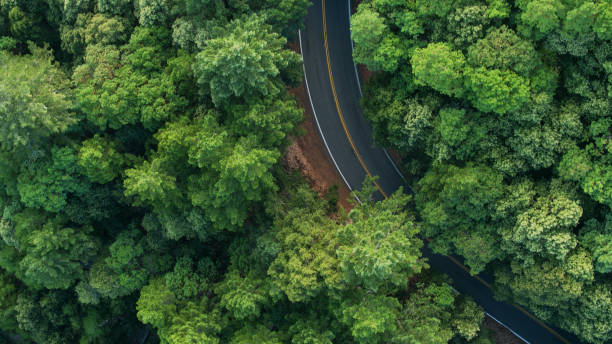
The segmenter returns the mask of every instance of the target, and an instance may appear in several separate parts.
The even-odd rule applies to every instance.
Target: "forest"
[[[485,272],[493,276],[496,295],[498,299],[523,305],[540,319],[576,334],[584,343],[612,343],[612,84],[612,3],[608,1],[573,0],[439,0],[435,1],[363,0],[352,20],[352,36],[355,43],[354,59],[375,72],[365,88],[363,102],[365,115],[373,125],[375,139],[379,144],[393,149],[402,156],[403,167],[414,184],[416,209],[422,235],[431,239],[430,246],[437,253],[461,255],[473,273]]]
[[[327,344],[335,343],[462,344],[494,344],[494,334],[482,324],[486,314],[472,299],[456,293],[449,278],[430,269],[420,250],[426,244],[439,253],[461,255],[472,272],[493,275],[498,299],[521,304],[543,320],[577,335],[585,343],[606,344],[612,340],[612,100],[612,5],[607,0],[363,0],[352,18],[355,61],[374,72],[364,89],[363,107],[379,144],[397,151],[415,194],[399,191],[383,202],[373,202],[374,183],[366,179],[351,210],[341,208],[334,187],[322,196],[282,161],[286,149],[299,132],[305,113],[289,90],[303,83],[301,56],[290,48],[310,4],[309,0],[0,0],[0,343]]]

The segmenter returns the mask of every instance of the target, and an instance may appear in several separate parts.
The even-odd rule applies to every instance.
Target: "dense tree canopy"
[[[611,44],[612,7],[610,2],[583,0],[392,1],[367,0],[361,2],[352,20],[356,60],[376,72],[364,90],[363,111],[373,125],[375,139],[382,145],[396,149],[403,159],[404,170],[411,176],[416,195],[415,203],[424,233],[430,238],[430,246],[436,252],[462,255],[473,273],[486,272],[495,277],[495,289],[500,299],[521,303],[543,320],[572,332],[586,342],[603,344],[612,341],[612,333],[607,323],[612,310],[610,299],[610,223],[612,200],[612,168],[610,136],[612,131]],[[373,56],[386,49],[389,39],[402,42],[384,67]],[[599,307],[594,311],[594,297]]]
[[[305,113],[288,89],[301,84],[301,58],[289,47],[311,2],[306,0],[40,0],[0,0],[0,343],[113,343],[136,342],[177,344],[197,343],[292,344],[455,342],[478,340],[489,344],[488,333],[480,329],[485,314],[473,301],[454,294],[448,279],[431,271],[422,255],[421,225],[410,206],[411,198],[400,191],[384,202],[357,204],[348,213],[338,206],[337,190],[332,187],[323,198],[281,160]],[[361,61],[391,73],[409,58],[384,15],[364,8],[355,22],[377,24],[376,30],[356,31]],[[435,105],[426,99],[397,102],[393,109],[400,119],[407,108],[412,114],[402,132],[388,139],[415,149],[431,134]],[[597,271],[607,271],[610,266],[600,222],[590,222],[582,234],[598,257]],[[471,41],[485,33],[465,26],[480,24],[483,8],[456,17],[456,30]],[[422,33],[423,25],[411,12],[398,19],[413,38]],[[459,54],[451,45],[432,52],[443,60]],[[435,82],[435,73],[423,66],[422,84]],[[359,197],[370,200],[374,185],[368,181]],[[451,86],[460,89],[465,71],[459,70]],[[466,137],[448,137],[449,145],[459,145]],[[594,305],[584,302],[581,309],[593,309]],[[419,6],[438,12],[424,1]],[[560,223],[559,232],[569,227]]]
[[[332,188],[322,197],[283,162],[283,154],[297,134],[304,113],[288,89],[301,84],[301,57],[290,48],[310,4],[309,0],[1,0],[0,5],[0,343],[119,343],[143,340],[172,344],[207,343],[329,344],[334,343],[494,343],[489,332],[481,328],[485,314],[473,300],[455,293],[448,278],[431,271],[421,252],[425,236],[434,252],[461,255],[472,273],[488,273],[498,299],[522,304],[544,321],[574,333],[584,342],[606,344],[612,340],[612,49],[612,4],[608,1],[580,0],[362,0],[351,19],[355,61],[375,72],[364,88],[363,108],[378,143],[397,150],[415,195],[404,195],[400,190],[382,202],[370,202],[375,187],[370,179],[354,194],[361,200],[347,212],[338,205]]]

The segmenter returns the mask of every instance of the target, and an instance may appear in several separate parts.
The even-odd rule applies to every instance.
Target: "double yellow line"
[[[347,128],[338,99],[335,87],[331,65],[328,44],[326,18],[325,0],[322,0],[322,17],[323,27],[324,45],[329,78],[333,96],[338,114],[343,128],[352,149],[366,173],[369,177],[373,177],[358,151]],[[572,344],[551,328],[528,312],[522,307],[516,304],[512,304],[515,308],[537,323],[565,344]],[[469,269],[463,264],[451,256],[445,256],[451,261],[465,271],[471,274]],[[491,290],[492,286],[481,278],[477,276],[471,276]],[[389,197],[388,196],[376,181],[373,182],[385,199]]]
[[[331,67],[329,50],[328,45],[326,19],[325,0],[322,0],[323,33],[324,37],[324,45],[326,56],[329,77],[334,100],[336,107],[342,126],[347,137],[351,147],[354,153],[357,157],[361,165],[365,171],[368,176],[372,178],[373,176],[370,172],[359,153],[354,143],[346,125],[340,105],[338,99],[336,91]],[[383,190],[375,180],[374,183],[377,188],[385,198],[388,198],[387,194]]]

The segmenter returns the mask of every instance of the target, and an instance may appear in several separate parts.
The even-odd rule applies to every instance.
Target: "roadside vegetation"
[[[541,319],[575,334],[585,342],[603,344],[612,341],[612,113],[612,4],[608,1],[570,0],[449,0],[429,1],[363,0],[352,18],[352,33],[355,44],[354,59],[376,73],[365,86],[363,103],[365,114],[373,125],[377,142],[398,152],[414,185],[417,214],[423,235],[431,239],[430,245],[437,253],[462,255],[473,273],[485,272],[494,277],[495,294],[503,301],[520,303]]]
[[[286,89],[302,82],[301,58],[285,44],[293,38],[309,4],[307,0],[1,0],[0,5],[0,343],[138,343],[148,336],[148,343],[322,344],[341,343],[492,343],[490,333],[479,329],[485,314],[474,302],[454,293],[446,277],[433,273],[420,255],[422,227],[408,205],[412,198],[400,192],[382,203],[370,202],[372,185],[367,182],[359,198],[365,201],[348,212],[337,208],[337,191],[331,190],[323,200],[298,175],[281,164],[283,154],[304,113]]]

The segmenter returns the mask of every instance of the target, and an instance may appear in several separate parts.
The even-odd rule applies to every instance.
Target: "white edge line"
[[[336,168],[349,190],[352,191],[351,187],[342,173],[330,150],[320,126],[314,105],[309,91],[309,87],[305,67],[302,46],[301,30],[298,31],[300,46],[300,55],[301,53],[303,67],[305,84],[309,100],[319,132],[323,140],[327,150]],[[522,337],[506,325],[487,312],[485,312],[486,315],[508,330],[518,338],[528,344],[532,344]],[[402,173],[401,173],[388,153],[385,148],[383,151],[397,172],[404,181],[406,180]],[[360,94],[362,97],[362,91],[356,66],[354,63],[356,77],[358,84]],[[350,0],[348,0],[349,22],[350,24]],[[355,197],[360,204],[362,203],[356,195]],[[351,43],[352,49],[354,49],[352,38]],[[453,290],[458,293],[458,292],[453,286]]]
[[[383,150],[385,154],[391,163],[395,170],[403,180],[405,182],[407,182],[406,178],[404,176],[401,172],[396,165],[393,160],[388,153],[386,149],[383,148]]]
[[[508,330],[518,338],[528,344],[532,344],[506,325],[487,312],[485,312],[486,315],[502,326]],[[385,148],[382,148],[383,151],[388,159],[391,163],[395,170],[405,183],[406,179],[398,168],[393,160],[390,156]],[[358,85],[360,96],[363,97],[359,76],[355,62],[354,64],[355,74]],[[348,8],[349,24],[350,26],[351,13],[350,0],[348,0]],[[351,43],[352,53],[354,50],[354,43],[351,37]],[[301,31],[300,33],[300,50],[301,48]],[[458,293],[458,289],[457,291],[453,286],[453,290]],[[313,107],[313,113],[314,111],[314,105]],[[316,112],[315,114],[315,120],[316,118]],[[335,168],[338,168],[337,164]],[[321,131],[320,126],[319,129]],[[322,131],[321,134],[323,136]],[[312,101],[311,104],[312,107]],[[330,154],[331,157],[331,151]]]
[[[348,0],[348,8],[349,26],[349,30],[351,38],[350,39],[352,51],[352,56],[354,52],[354,43],[352,39],[352,34],[351,27],[350,22],[351,24],[351,5],[350,0]],[[361,97],[363,97],[361,86],[356,64],[354,63],[353,63],[355,71],[356,78],[358,86],[358,89]]]
[[[508,330],[518,338],[524,342],[528,344],[532,344],[530,342],[523,338],[515,332],[510,328],[500,321],[494,317],[494,316],[487,312],[485,312],[486,315],[493,320]],[[461,294],[457,289],[452,286],[451,287],[452,289],[455,293],[459,295]]]
[[[506,325],[494,317],[494,316],[487,312],[484,313],[496,322],[508,330],[518,338],[524,342],[528,344],[532,344],[531,343],[522,337]]]
[[[324,135],[320,126],[314,105],[312,101],[312,98],[309,91],[309,87],[305,68],[304,59],[302,48],[301,30],[298,31],[299,36],[300,48],[300,53],[302,58],[302,62],[304,74],[305,85],[309,100],[317,126],[317,127],[322,138],[329,155],[331,158],[336,168],[344,182],[350,191],[352,191],[352,189],[348,182],[342,173],[337,163],[332,154]],[[360,204],[362,203],[356,195],[355,197]]]
[[[386,149],[384,148],[382,149],[394,168],[395,170],[405,183],[407,181],[405,177],[398,168],[393,160],[389,155]],[[358,86],[359,92],[361,97],[363,97],[360,81],[359,75],[357,69],[357,67],[355,63],[353,63],[354,65],[355,74]],[[351,7],[350,0],[348,0],[348,8],[349,22],[349,26],[350,28],[351,16]],[[350,39],[351,43],[352,52],[354,52],[354,43],[352,39],[353,38]]]

